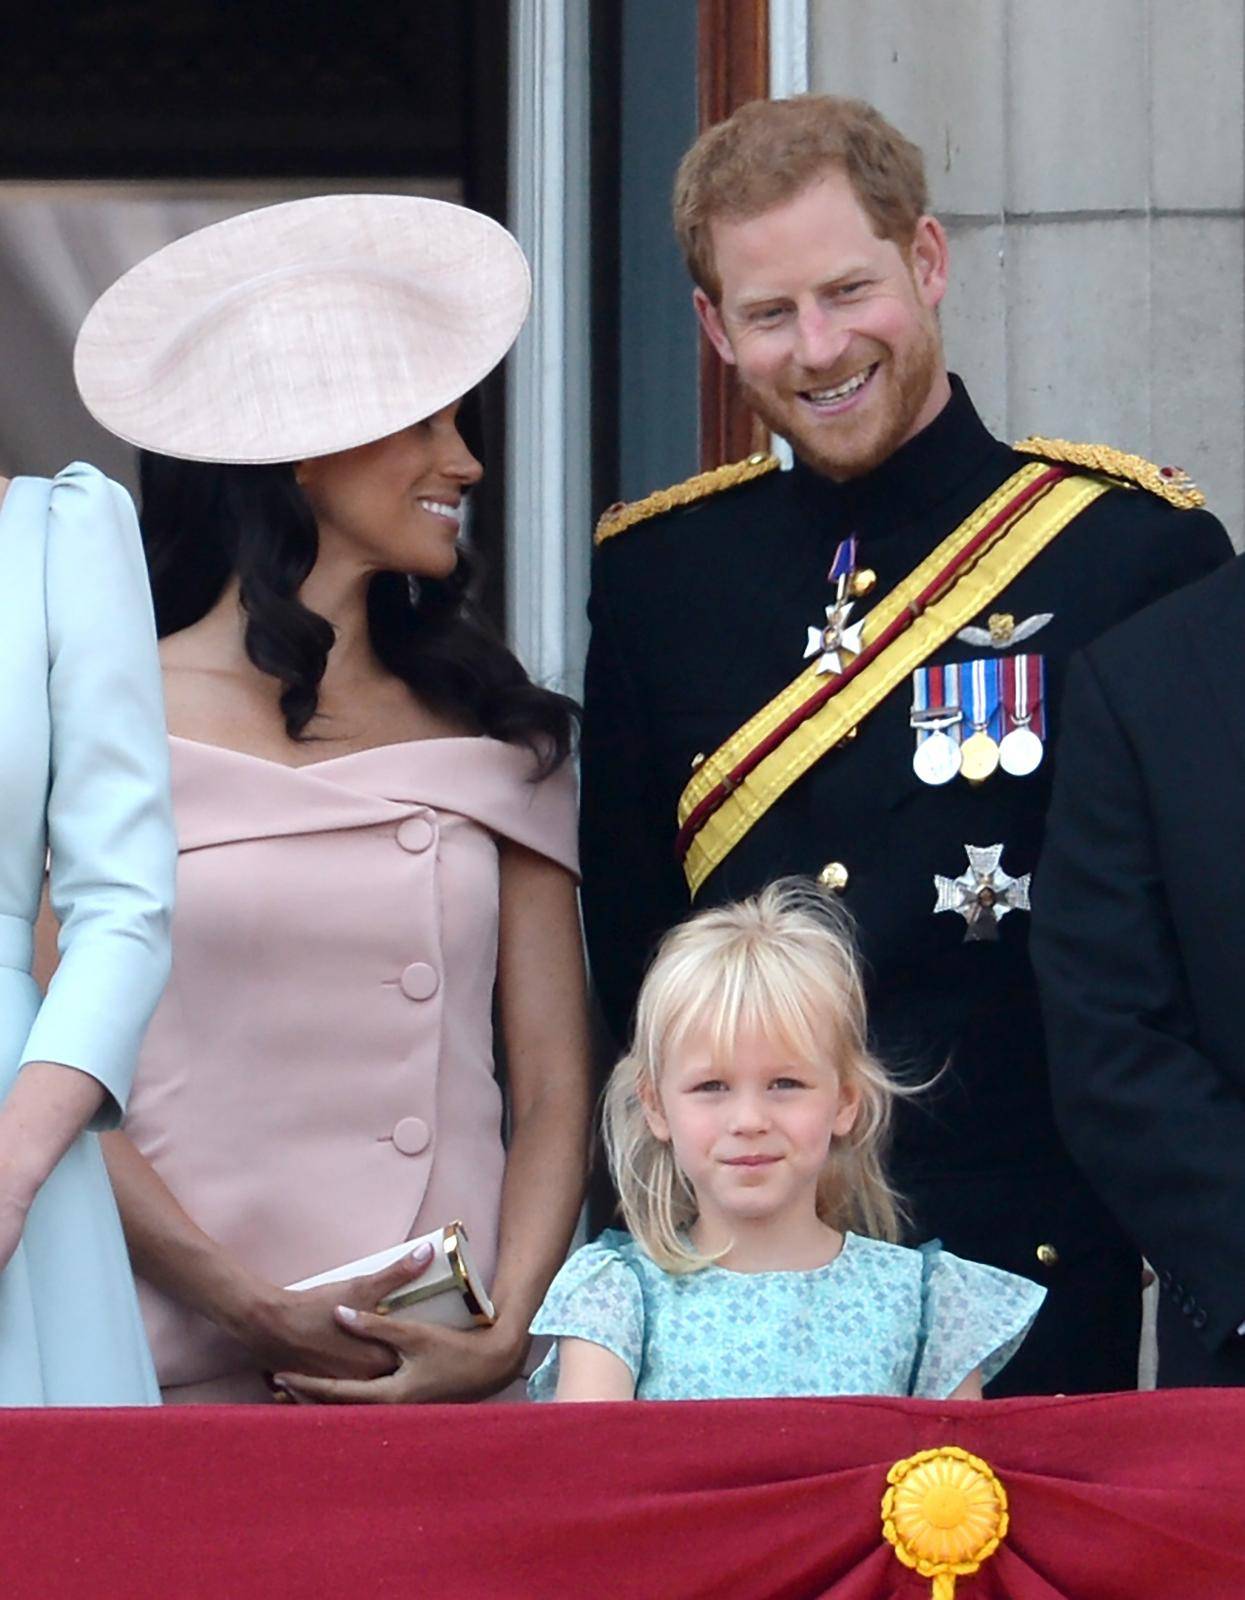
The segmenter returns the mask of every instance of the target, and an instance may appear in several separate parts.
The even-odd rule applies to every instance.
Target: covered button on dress
[[[246,1266],[276,1285],[295,1281],[460,1218],[486,1281],[493,1275],[504,1159],[501,1097],[494,1070],[492,1004],[498,957],[499,840],[513,840],[576,873],[574,776],[568,765],[537,782],[531,752],[488,737],[464,737],[391,744],[297,768],[174,737],[173,787],[180,850],[173,974],[140,1060],[125,1128],[193,1220]],[[166,1398],[259,1399],[266,1395],[248,1352],[204,1318],[140,1281],[140,1296]]]

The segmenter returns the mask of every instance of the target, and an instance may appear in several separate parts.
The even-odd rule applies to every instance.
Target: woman
[[[133,508],[125,492],[89,467],[76,463],[49,480],[0,480],[0,951],[0,1406],[155,1403],[159,1400],[122,1235],[95,1132],[116,1125],[128,1093],[142,1034],[167,976],[175,850],[151,603]],[[49,859],[51,900],[61,924],[61,964],[45,999],[31,977],[34,923]]]
[[[582,1193],[588,1112],[583,977],[576,907],[570,701],[537,688],[472,612],[458,538],[466,496],[482,471],[457,432],[457,402],[504,356],[527,312],[528,274],[520,249],[500,226],[463,208],[429,200],[347,196],[293,202],[219,223],[139,264],[97,304],[80,335],[76,369],[85,401],[108,428],[162,455],[146,462],[143,514],[161,628],[180,852],[174,975],[144,1051],[125,1132],[110,1136],[108,1155],[166,1399],[268,1399],[265,1371],[308,1399],[397,1401],[478,1398],[506,1389],[523,1371],[529,1320],[567,1246]],[[349,1319],[419,1264],[343,1288],[293,1293],[281,1287],[431,1229],[460,1217],[499,1311],[495,1326],[466,1333],[392,1318],[386,1346],[352,1335]],[[494,989],[505,1047],[511,1131],[506,1149],[491,1046]]]

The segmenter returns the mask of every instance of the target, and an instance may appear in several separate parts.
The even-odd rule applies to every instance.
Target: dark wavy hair
[[[231,576],[237,575],[245,617],[245,651],[255,666],[281,683],[279,702],[289,737],[302,740],[317,709],[320,684],[335,636],[331,623],[301,602],[298,593],[318,557],[318,525],[289,465],[224,465],[183,461],[140,450],[141,521],[160,637],[175,633],[202,618],[218,600]],[[442,580],[422,579],[418,607],[411,606],[405,573],[377,573],[366,597],[370,640],[379,660],[435,711],[465,719],[474,731],[533,749],[541,777],[562,764],[572,748],[580,710],[572,699],[533,684],[514,655],[497,636],[473,599],[473,567],[468,553],[461,552],[454,572]]]

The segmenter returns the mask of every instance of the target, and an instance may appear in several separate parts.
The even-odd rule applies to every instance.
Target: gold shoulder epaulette
[[[691,477],[676,485],[656,491],[639,500],[610,506],[599,518],[594,537],[598,544],[638,523],[671,510],[691,504],[719,492],[767,474],[780,466],[779,458],[771,454],[758,452],[738,462],[726,464]]]
[[[1066,463],[1147,490],[1181,509],[1201,508],[1206,504],[1205,495],[1182,468],[1170,466],[1159,466],[1141,457],[1106,446],[1078,443],[1030,435],[1013,446],[1016,451],[1058,463]]]

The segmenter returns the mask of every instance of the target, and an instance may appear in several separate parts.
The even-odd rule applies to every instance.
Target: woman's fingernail
[[[358,1313],[355,1309],[345,1305],[338,1305],[335,1309],[339,1318],[349,1323],[357,1321],[358,1317]]]
[[[409,1260],[413,1265],[423,1265],[433,1256],[434,1252],[431,1244],[423,1242],[410,1253]]]

